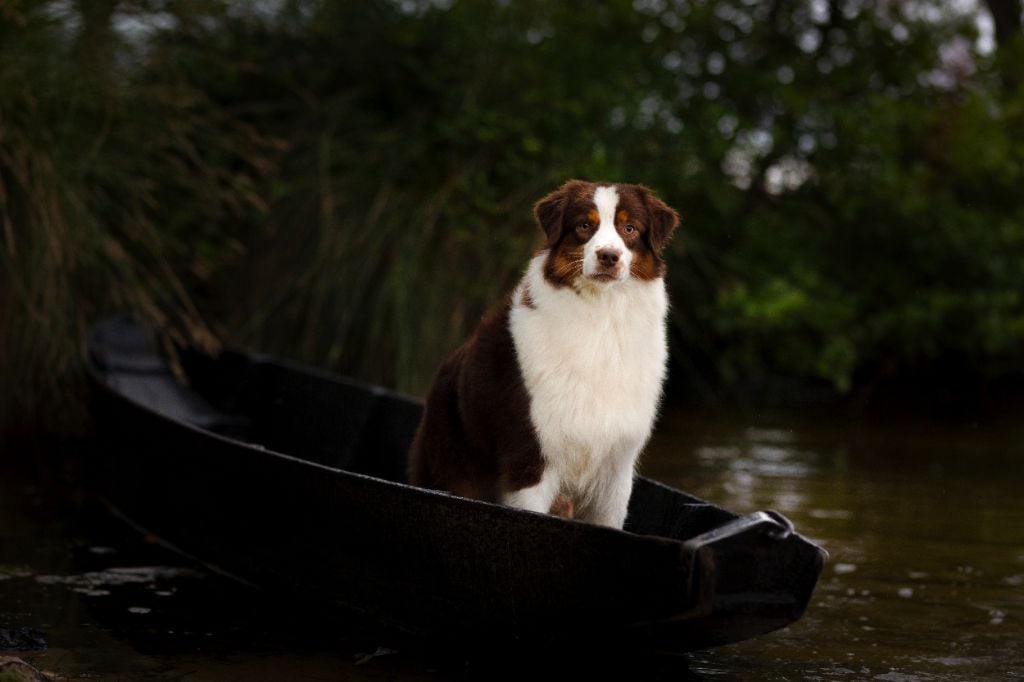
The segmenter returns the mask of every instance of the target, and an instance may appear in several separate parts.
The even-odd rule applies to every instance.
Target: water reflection
[[[694,656],[694,672],[710,677],[745,676],[741,671],[758,670],[758,679],[878,679],[882,680],[1001,679],[1024,672],[1024,623],[1024,601],[1021,551],[1024,541],[1024,454],[1017,425],[937,424],[922,420],[844,421],[805,415],[727,415],[689,412],[667,414],[644,460],[644,472],[740,512],[772,507],[788,515],[799,530],[827,548],[832,557],[805,618],[784,632]]]

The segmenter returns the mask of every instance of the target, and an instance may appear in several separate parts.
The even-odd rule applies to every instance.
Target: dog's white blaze
[[[625,244],[615,227],[615,214],[619,198],[616,188],[611,186],[603,186],[596,189],[593,200],[599,215],[599,225],[597,231],[584,246],[583,275],[590,277],[599,271],[599,263],[597,253],[601,248],[611,248],[618,251],[620,255],[618,274],[618,281],[623,281],[629,277],[632,254]]]
[[[635,463],[653,428],[664,380],[667,355],[665,323],[668,302],[663,279],[646,281],[630,278],[613,287],[602,286],[579,289],[552,286],[543,276],[544,252],[533,259],[515,295],[509,322],[520,368],[530,399],[530,415],[546,466],[544,479],[535,486],[506,496],[505,503],[546,512],[560,490],[571,493],[577,500],[577,515],[585,520],[621,528],[631,491]],[[529,286],[533,307],[520,304],[522,286]]]

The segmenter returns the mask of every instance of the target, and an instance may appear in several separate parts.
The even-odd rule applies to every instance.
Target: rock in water
[[[40,650],[45,649],[47,645],[42,632],[32,628],[26,627],[15,627],[13,628],[0,628],[0,650],[10,650],[21,651]]]

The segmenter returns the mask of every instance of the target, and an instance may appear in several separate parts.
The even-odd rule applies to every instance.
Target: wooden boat
[[[119,317],[95,325],[87,347],[100,447],[96,448],[103,497],[124,517],[206,564],[263,587],[354,610],[390,628],[418,636],[458,637],[491,642],[549,643],[606,637],[656,650],[681,652],[739,641],[786,626],[803,614],[827,556],[824,550],[797,534],[788,520],[771,510],[741,516],[644,477],[637,478],[625,530],[616,530],[413,487],[403,483],[406,451],[421,413],[420,402],[384,389],[259,355],[225,351],[214,357],[186,348],[178,354],[187,385],[176,379],[148,329]]]

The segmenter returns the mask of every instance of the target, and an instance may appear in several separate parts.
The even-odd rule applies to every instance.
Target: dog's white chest
[[[665,332],[667,301],[663,280],[647,282],[631,280],[603,289],[578,293],[568,288],[553,288],[540,277],[538,260],[534,260],[521,286],[527,287],[534,306],[515,305],[509,321],[520,368],[530,399],[530,415],[547,464],[563,470],[566,476],[584,484],[607,460],[618,457],[634,459],[650,435],[660,397],[667,355]]]

